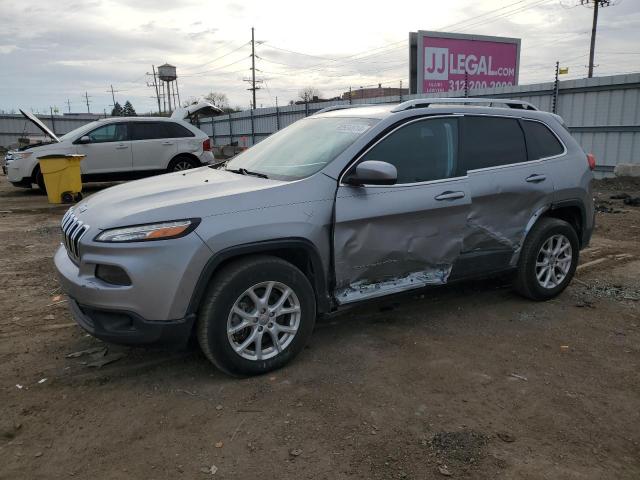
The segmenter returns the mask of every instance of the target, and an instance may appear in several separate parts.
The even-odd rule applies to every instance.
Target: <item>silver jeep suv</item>
[[[97,193],[68,211],[62,222],[64,242],[55,255],[55,264],[77,323],[98,338],[119,343],[185,342],[193,333],[207,357],[224,372],[236,375],[260,374],[282,366],[300,352],[311,335],[317,316],[357,302],[414,289],[503,272],[513,272],[515,290],[533,300],[548,300],[564,290],[575,272],[580,250],[588,244],[594,225],[594,209],[590,187],[594,158],[585,154],[556,115],[536,110],[531,104],[513,100],[461,99],[425,99],[390,105],[327,109],[281,130],[228,162],[223,168],[204,167],[124,184]]]

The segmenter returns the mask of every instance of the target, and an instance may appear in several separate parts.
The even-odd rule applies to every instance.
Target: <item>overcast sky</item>
[[[111,109],[110,84],[117,90],[116,100],[123,104],[128,98],[140,114],[157,108],[152,88],[145,86],[152,66],[168,62],[177,66],[181,98],[200,97],[211,91],[227,93],[231,106],[249,107],[250,93],[243,79],[250,76],[250,28],[256,28],[258,78],[265,80],[256,100],[259,107],[288,103],[304,85],[316,86],[326,98],[365,85],[397,86],[400,80],[408,84],[408,32],[422,29],[516,37],[522,38],[520,84],[552,80],[556,59],[571,69],[567,78],[586,77],[592,10],[578,5],[579,0],[407,0],[399,2],[348,2],[332,0],[317,2],[247,0],[234,2],[185,0],[0,0],[0,109],[7,111],[19,108],[48,113],[50,105],[66,112],[69,99],[72,112],[86,112],[83,95],[88,92],[92,113]],[[596,75],[640,71],[640,0],[617,0],[617,5],[601,9],[596,54]]]

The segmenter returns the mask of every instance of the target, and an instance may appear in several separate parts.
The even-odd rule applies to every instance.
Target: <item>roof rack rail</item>
[[[469,105],[478,104],[489,104],[489,106],[498,105],[514,109],[533,110],[538,110],[535,106],[528,102],[519,100],[507,99],[485,98],[424,98],[406,101],[398,105],[391,110],[393,112],[398,112],[410,109],[419,108],[425,108],[432,105],[453,104]]]
[[[335,105],[327,107],[324,108],[318,111],[313,114],[314,115],[331,111],[338,110],[353,108],[372,106],[376,106],[378,104],[344,104],[342,105]]]

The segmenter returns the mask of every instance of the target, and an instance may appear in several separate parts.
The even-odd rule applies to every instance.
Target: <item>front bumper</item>
[[[190,336],[196,315],[192,314],[182,319],[170,321],[149,321],[132,312],[97,309],[79,304],[75,299],[69,297],[69,306],[75,321],[85,330],[92,335],[106,342],[129,345],[156,344],[169,344],[178,346],[186,344]]]
[[[190,310],[191,298],[202,270],[212,253],[201,239],[193,233],[182,238],[164,241],[117,244],[112,245],[93,242],[91,238],[95,232],[90,230],[80,241],[79,248],[81,256],[73,261],[62,244],[54,256],[54,263],[62,289],[78,307],[71,310],[80,325],[95,336],[119,343],[147,343],[164,340],[166,336],[182,338],[182,328],[190,330],[194,311]],[[112,265],[121,267],[131,279],[131,285],[115,285],[96,277],[96,265]]]

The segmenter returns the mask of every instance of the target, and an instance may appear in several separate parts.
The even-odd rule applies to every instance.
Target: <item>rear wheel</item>
[[[521,254],[517,275],[514,286],[517,292],[526,297],[535,300],[548,300],[560,294],[570,282],[575,272],[579,257],[579,244],[577,235],[573,227],[568,223],[562,220],[553,218],[542,218],[532,229],[526,239]]]
[[[224,267],[213,279],[199,312],[197,331],[198,341],[205,355],[219,368],[228,374],[240,376],[262,374],[281,367],[297,355],[305,346],[313,330],[316,314],[314,292],[309,281],[303,273],[293,265],[277,257],[256,256],[243,259]]]
[[[171,161],[168,167],[168,172],[174,172],[186,170],[198,167],[199,163],[194,159],[190,157],[186,156],[178,156]]]
[[[40,170],[39,165],[34,172],[33,177],[33,183],[36,183],[41,193],[46,194],[46,186],[44,181],[44,177]]]

